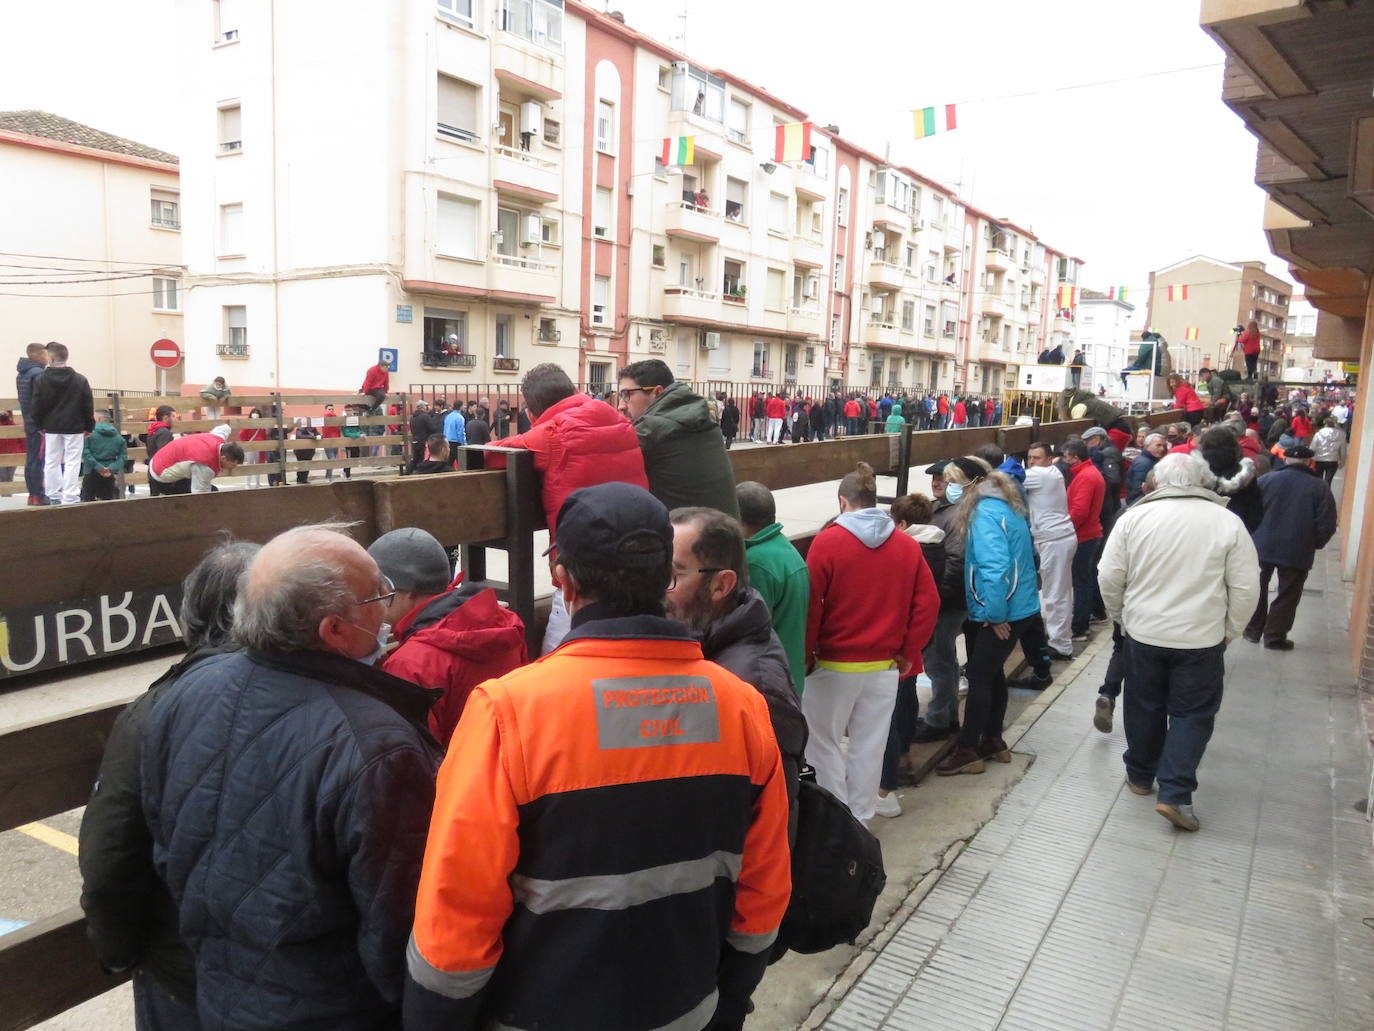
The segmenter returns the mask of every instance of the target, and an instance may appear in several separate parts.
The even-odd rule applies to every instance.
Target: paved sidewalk
[[[1334,547],[1318,557],[1293,634],[1299,648],[1282,654],[1239,640],[1228,649],[1226,695],[1194,802],[1203,829],[1196,834],[1179,833],[1154,812],[1154,797],[1139,798],[1123,788],[1121,718],[1111,736],[1091,727],[1092,705],[1110,649],[1099,632],[1096,653],[1014,748],[1037,756],[1024,779],[884,945],[823,1026],[834,1031],[926,1028],[1162,1031],[1166,1029],[1366,1029],[1374,1027],[1374,928],[1361,921],[1374,915],[1374,872],[1370,825],[1356,808],[1369,790],[1368,741],[1348,667],[1347,598]]]

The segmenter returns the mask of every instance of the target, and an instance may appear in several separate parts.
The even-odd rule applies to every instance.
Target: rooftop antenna
[[[685,54],[687,50],[687,34],[688,8],[686,0],[684,0],[682,13],[675,17],[681,22],[681,30],[678,37],[680,41],[679,49]]]

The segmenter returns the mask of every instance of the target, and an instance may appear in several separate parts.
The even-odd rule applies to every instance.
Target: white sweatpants
[[[782,418],[770,418],[767,419],[767,441],[770,443],[778,443],[783,422]]]
[[[1057,540],[1036,542],[1040,563],[1041,590],[1048,643],[1051,648],[1066,654],[1072,654],[1071,623],[1073,601],[1072,566],[1078,543],[1073,535]]]
[[[52,503],[73,504],[80,501],[80,475],[85,439],[83,434],[45,433],[45,451],[44,492]]]
[[[899,676],[895,669],[860,673],[839,672],[818,668],[806,677],[802,706],[810,732],[805,758],[816,770],[816,782],[844,802],[857,820],[868,821],[874,813]],[[847,754],[841,752],[841,739],[849,737]]]

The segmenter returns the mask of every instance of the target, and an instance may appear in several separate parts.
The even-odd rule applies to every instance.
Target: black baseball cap
[[[935,462],[924,470],[926,475],[938,477],[943,477],[943,472],[945,468],[951,460],[948,459]]]
[[[1315,458],[1315,453],[1313,449],[1304,445],[1299,445],[1285,449],[1284,454],[1287,459],[1309,460]]]
[[[555,537],[544,555],[557,549],[562,558],[572,558],[581,563],[599,563],[611,568],[628,567],[649,568],[669,562],[673,551],[673,530],[667,508],[647,490],[627,483],[612,482],[575,490],[564,502],[557,517]],[[638,547],[626,550],[629,542],[644,542]]]

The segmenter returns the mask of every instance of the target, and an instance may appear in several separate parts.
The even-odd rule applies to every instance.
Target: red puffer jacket
[[[428,713],[430,731],[446,747],[455,729],[472,688],[487,680],[504,675],[528,662],[524,623],[515,613],[500,606],[493,590],[464,587],[450,590],[426,600],[410,612],[394,627],[394,634],[401,643],[384,661],[382,671],[424,687],[443,689],[443,695]]]
[[[526,433],[494,441],[494,445],[533,451],[535,468],[542,474],[542,499],[551,536],[554,532],[557,514],[566,498],[576,489],[608,482],[625,482],[648,489],[643,457],[635,429],[619,412],[604,402],[584,394],[575,394],[556,403],[542,413]],[[487,468],[504,468],[504,456],[488,454]]]

